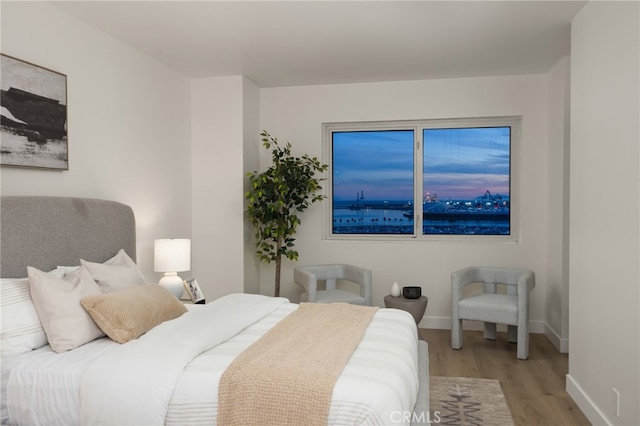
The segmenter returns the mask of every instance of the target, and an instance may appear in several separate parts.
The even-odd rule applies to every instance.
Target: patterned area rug
[[[510,411],[508,407],[499,381],[495,380],[468,378],[430,376],[430,406],[431,422],[444,425],[503,426],[513,426],[514,424]]]

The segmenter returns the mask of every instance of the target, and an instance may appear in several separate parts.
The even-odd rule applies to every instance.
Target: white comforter
[[[12,364],[8,372],[3,364],[3,384],[8,387],[9,422],[19,424],[120,424],[215,425],[217,412],[217,387],[223,372],[236,356],[258,339],[271,327],[299,307],[282,299],[251,295],[231,295],[206,305],[194,305],[192,311],[175,320],[164,323],[135,341],[120,346],[107,339],[101,339],[62,355],[52,353],[47,346]],[[414,319],[406,312],[390,309],[379,309],[369,326],[361,343],[353,354],[335,386],[329,417],[329,424],[385,425],[402,423],[406,413],[412,410],[418,391],[417,337]],[[76,351],[85,362],[73,362]],[[90,353],[95,348],[99,353]]]
[[[276,310],[287,299],[245,294],[233,294],[217,300],[176,320],[167,322],[145,334],[138,339],[125,344],[101,357],[89,367],[82,377],[79,422],[84,425],[163,425],[173,391],[186,365],[199,354],[229,339],[244,329]]]

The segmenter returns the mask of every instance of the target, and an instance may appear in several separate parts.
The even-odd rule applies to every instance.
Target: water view
[[[440,201],[432,198],[427,198],[422,204],[422,235],[510,235],[510,202],[508,196],[487,192],[483,195],[470,199]],[[333,234],[401,234],[412,235],[414,231],[416,211],[412,202],[374,200],[367,202],[360,198],[354,202],[338,201],[334,202],[333,219]]]

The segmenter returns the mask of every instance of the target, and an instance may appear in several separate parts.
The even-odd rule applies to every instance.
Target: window
[[[520,119],[513,117],[503,118],[434,120],[364,123],[327,123],[323,125],[325,155],[330,165],[329,203],[326,211],[329,225],[326,229],[328,238],[344,239],[355,238],[393,239],[414,238],[484,238],[514,241],[517,220],[513,201],[515,154]]]
[[[414,150],[415,130],[378,130],[376,131],[354,131],[334,132],[332,140],[332,186],[333,214],[332,221],[334,234],[414,234],[412,201],[414,196]]]

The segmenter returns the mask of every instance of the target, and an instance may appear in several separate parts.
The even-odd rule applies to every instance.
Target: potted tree
[[[300,221],[298,214],[304,211],[312,204],[326,197],[317,193],[321,188],[320,181],[324,179],[315,177],[316,172],[324,172],[328,167],[315,157],[311,158],[306,154],[300,157],[291,156],[291,145],[288,141],[283,147],[279,144],[278,140],[265,131],[261,133],[263,147],[272,151],[272,165],[265,171],[260,173],[256,171],[248,173],[250,187],[245,196],[248,203],[245,213],[255,228],[256,253],[259,259],[267,264],[275,261],[275,297],[279,296],[282,255],[291,260],[297,260],[299,254],[294,248],[294,236]]]

